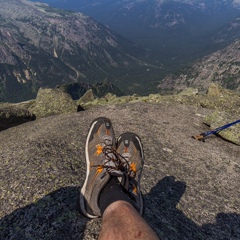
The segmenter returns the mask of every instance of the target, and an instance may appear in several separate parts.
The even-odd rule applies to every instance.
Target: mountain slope
[[[146,47],[152,49],[152,57],[156,64],[163,65],[163,70],[168,73],[192,61],[225,47],[229,42],[237,39],[232,36],[219,40],[218,35],[225,29],[226,24],[234,20],[239,17],[239,1],[231,0],[216,0],[212,1],[206,0],[186,0],[182,1],[176,0],[122,0],[118,1],[104,0],[85,0],[81,1],[75,0],[42,0],[58,7],[82,12],[105,24],[122,35]]]
[[[75,13],[51,8],[45,4],[31,2],[23,0],[10,0],[8,1],[0,0],[0,101],[21,101],[34,97],[39,87],[46,86],[53,87],[57,85],[76,81],[89,82],[101,81],[105,79],[120,86],[125,92],[132,91],[141,91],[141,84],[158,78],[159,68],[148,64],[138,58],[144,58],[147,52],[139,47],[114,33],[107,28],[88,17],[80,13]],[[133,86],[140,86],[139,88],[132,90]]]
[[[235,42],[224,49],[216,52],[197,61],[193,64],[188,67],[184,68],[180,70],[174,74],[169,75],[161,81],[158,87],[163,91],[170,90],[181,90],[187,87],[195,87],[202,90],[206,90],[211,82],[215,82],[224,87],[229,89],[240,90],[240,41]]]

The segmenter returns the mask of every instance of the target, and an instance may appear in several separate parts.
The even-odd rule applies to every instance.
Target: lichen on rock
[[[40,88],[37,95],[36,102],[36,106],[31,110],[32,112],[36,117],[36,118],[40,118],[58,114],[76,112],[78,111],[78,107],[76,102],[72,99],[70,95],[60,90],[61,89]]]
[[[208,88],[207,95],[210,96],[222,96],[222,94],[219,86],[214,83],[211,83]]]
[[[196,88],[187,88],[185,89],[179,93],[179,95],[188,96],[193,96],[197,94],[198,93],[198,89]]]
[[[219,127],[223,126],[227,124],[235,121],[239,119],[239,116],[235,115],[234,115],[231,113],[215,111],[214,112],[206,116],[206,117],[204,120],[205,123],[210,126],[211,129],[215,129]],[[222,131],[218,132],[219,135],[225,139],[232,142],[237,144],[240,145],[240,123],[237,124],[232,126]]]

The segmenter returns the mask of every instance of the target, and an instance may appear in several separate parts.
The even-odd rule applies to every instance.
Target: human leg
[[[103,216],[103,224],[100,239],[106,238],[112,230],[112,234],[117,234],[115,239],[131,239],[135,236],[139,239],[157,239],[155,234],[140,215],[143,213],[143,204],[142,195],[140,189],[140,182],[143,165],[143,150],[140,139],[136,134],[130,133],[124,133],[118,138],[117,145],[111,122],[108,118],[99,118],[94,120],[90,127],[87,138],[85,151],[86,151],[87,172],[85,181],[80,193],[80,206],[82,213],[86,216],[91,218]]]
[[[103,221],[101,231],[99,236],[99,240],[128,240],[137,239],[142,240],[140,239],[147,240],[157,240],[158,238],[157,236],[146,222],[140,215],[132,205],[127,202],[123,201],[116,201],[107,207],[107,208],[104,212],[103,217]]]

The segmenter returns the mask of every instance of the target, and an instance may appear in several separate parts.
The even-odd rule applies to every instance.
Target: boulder
[[[36,102],[36,106],[30,111],[37,117],[35,118],[40,118],[49,116],[54,115],[68,113],[77,112],[79,108],[77,104],[71,97],[68,93],[64,92],[59,89],[41,88],[40,88],[37,95]]]
[[[81,103],[85,103],[93,101],[95,98],[94,93],[93,95],[93,90],[91,89],[89,89],[77,102],[81,104]]]
[[[207,93],[208,96],[214,96],[221,97],[222,95],[220,88],[215,84],[213,83],[212,82],[209,86]]]
[[[117,97],[116,95],[109,92],[110,93],[107,93],[104,97],[107,101],[111,100]]]

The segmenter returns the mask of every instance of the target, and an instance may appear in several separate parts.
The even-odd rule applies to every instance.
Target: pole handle
[[[201,134],[194,136],[191,137],[193,138],[200,141],[206,141],[204,140],[205,134],[206,133],[201,133]]]

